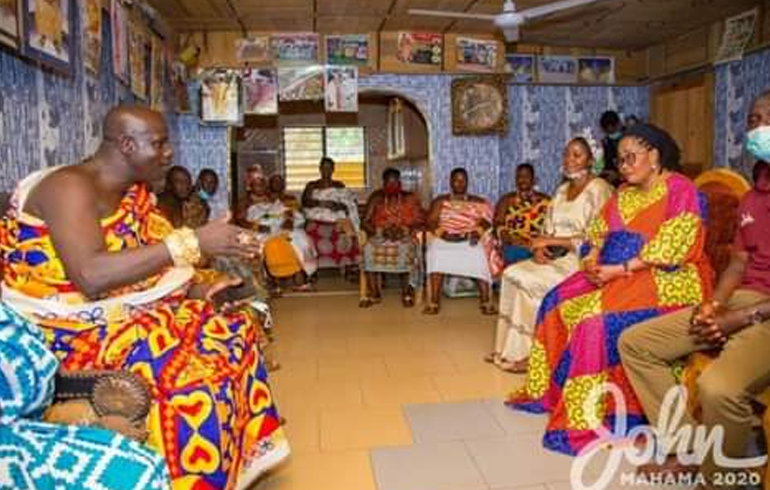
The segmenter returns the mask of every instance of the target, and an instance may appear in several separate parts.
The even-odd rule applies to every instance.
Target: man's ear
[[[132,137],[127,135],[122,135],[119,140],[119,147],[122,153],[126,154],[130,154],[137,150],[136,140]]]

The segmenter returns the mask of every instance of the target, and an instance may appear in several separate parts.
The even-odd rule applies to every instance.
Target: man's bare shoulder
[[[57,170],[44,177],[31,192],[25,204],[25,211],[38,215],[42,214],[50,206],[57,206],[65,200],[70,201],[77,199],[88,199],[96,195],[96,190],[92,176],[79,165],[72,165]]]

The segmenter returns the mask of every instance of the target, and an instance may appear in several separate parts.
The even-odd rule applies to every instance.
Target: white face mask
[[[589,173],[589,169],[583,169],[578,171],[572,172],[563,172],[564,177],[568,180],[572,181],[579,180],[586,177]]]

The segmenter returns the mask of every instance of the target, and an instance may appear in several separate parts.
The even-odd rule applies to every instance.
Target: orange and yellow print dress
[[[140,374],[150,385],[154,402],[148,421],[149,445],[165,457],[175,490],[239,489],[247,487],[260,475],[287,457],[289,450],[267,380],[267,374],[258,345],[260,329],[255,317],[245,310],[232,314],[218,314],[208,302],[184,299],[184,289],[192,275],[192,270],[173,269],[133,287],[114,292],[100,301],[88,302],[68,278],[52,244],[46,224],[20,212],[24,198],[37,179],[31,177],[22,182],[14,198],[14,207],[0,228],[0,243],[4,267],[3,300],[40,325],[49,347],[60,360],[63,368],[71,370],[86,369],[128,370]],[[154,198],[145,187],[136,185],[128,191],[115,214],[101,222],[108,250],[115,251],[157,243],[172,229],[155,207]]]

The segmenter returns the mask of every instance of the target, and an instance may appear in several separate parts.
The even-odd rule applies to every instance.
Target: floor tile
[[[512,488],[542,484],[555,479],[555,475],[569,475],[572,462],[572,458],[545,450],[541,444],[541,435],[523,435],[511,437],[494,439],[482,439],[464,442],[468,448],[485,481],[494,489],[508,487]]]
[[[419,376],[439,374],[447,374],[452,375],[458,372],[447,355],[443,353],[434,352],[418,355],[413,353],[406,355],[392,355],[385,358],[385,360],[389,373],[394,376]]]
[[[306,409],[290,406],[279,408],[279,413],[285,418],[287,422],[284,428],[293,453],[319,452],[321,448],[320,443],[320,413],[315,409]]]
[[[363,402],[365,406],[377,406],[398,407],[409,404],[432,403],[441,402],[441,397],[433,382],[432,378],[426,376],[390,377],[374,380],[370,379],[362,381]]]
[[[309,454],[294,454],[287,463],[267,476],[262,482],[251,490],[376,490],[368,452],[364,451],[347,451],[345,452],[336,452]]]
[[[487,490],[487,486],[462,443],[446,443],[420,444],[409,447],[397,448],[379,448],[372,451],[372,463],[378,490]]]
[[[412,443],[411,433],[401,410],[397,408],[363,408],[349,409],[325,410],[321,411],[320,418],[321,447],[322,451],[338,451],[343,450],[366,449],[381,446],[400,446],[407,445]]]
[[[505,405],[503,399],[488,399],[483,402],[485,407],[495,420],[504,430],[509,435],[538,434],[543,435],[548,419],[547,415],[532,414],[513,410]]]
[[[360,357],[334,358],[320,358],[318,361],[318,378],[322,381],[345,380],[368,380],[372,378],[384,378],[388,377],[388,372],[383,358],[379,356],[364,356]]]
[[[453,375],[442,374],[433,376],[434,381],[444,401],[458,401],[497,397],[503,397],[519,385],[519,380],[499,370],[482,369],[477,371],[465,372]]]
[[[404,411],[416,443],[465,440],[482,438],[503,437],[505,433],[499,424],[498,425],[482,401],[468,402],[410,405],[404,406]]]

